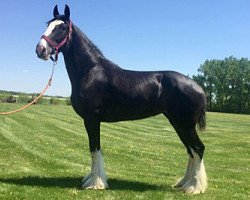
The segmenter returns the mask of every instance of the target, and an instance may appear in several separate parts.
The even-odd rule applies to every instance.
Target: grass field
[[[82,121],[74,112],[70,106],[55,106],[35,105],[27,110],[11,116],[0,116],[0,199],[105,199],[109,200],[116,199],[225,199],[250,199],[250,154],[250,115],[243,115],[212,113],[207,113],[207,131],[199,134],[206,146],[205,157],[205,163],[209,181],[208,189],[205,194],[193,196],[187,195],[170,186],[183,176],[186,168],[187,160],[186,151],[173,129],[164,116],[159,116],[133,122],[103,123],[101,129],[101,137],[110,189],[104,191],[80,190],[81,177],[90,171],[90,157],[87,136]],[[21,105],[0,104],[0,111],[9,110]]]

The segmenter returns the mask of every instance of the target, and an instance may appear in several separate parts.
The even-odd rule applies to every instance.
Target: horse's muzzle
[[[49,54],[47,52],[46,48],[42,45],[41,44],[37,44],[36,49],[36,53],[38,57],[39,58],[44,60],[48,60],[49,58]]]

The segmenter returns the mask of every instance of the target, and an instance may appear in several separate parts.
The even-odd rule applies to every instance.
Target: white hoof
[[[180,187],[181,190],[188,194],[197,194],[204,193],[206,189],[206,187],[204,188],[201,184],[200,186],[197,182],[197,180],[190,180],[192,181],[188,181],[187,183]]]
[[[93,152],[91,152],[92,163],[91,168],[91,173],[82,179],[82,189],[104,189],[108,188],[107,179],[105,170],[104,165],[104,161],[101,150]]]
[[[104,177],[102,177],[96,176],[92,174],[91,174],[87,175],[87,176],[83,178],[82,183],[82,189],[104,189],[108,188],[107,179],[106,181]]]

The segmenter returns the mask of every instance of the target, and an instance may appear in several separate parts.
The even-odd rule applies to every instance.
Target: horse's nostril
[[[40,55],[46,51],[45,47],[41,45],[37,45],[36,49],[36,53],[39,55]]]
[[[40,52],[44,53],[46,51],[45,47],[42,46],[42,51]]]

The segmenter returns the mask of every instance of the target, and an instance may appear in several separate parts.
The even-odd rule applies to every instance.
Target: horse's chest
[[[103,101],[99,94],[94,92],[93,92],[86,90],[87,91],[83,90],[79,95],[72,95],[71,98],[71,102],[72,106],[76,113],[82,117],[83,118],[87,115],[92,113],[93,114],[97,114],[99,113],[98,109],[101,105]]]
[[[72,95],[71,98],[71,103],[73,108],[77,114],[83,118],[84,118],[85,114],[87,111],[87,106],[86,102],[83,101],[85,100],[78,95]]]

